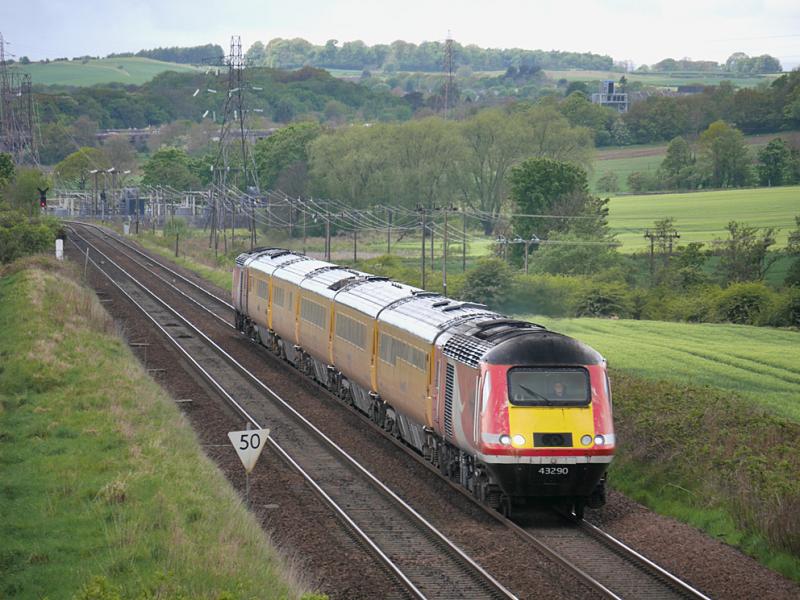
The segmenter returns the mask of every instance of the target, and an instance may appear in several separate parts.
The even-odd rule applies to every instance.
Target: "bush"
[[[774,301],[766,313],[762,317],[763,324],[778,327],[800,327],[800,287],[793,287],[785,290],[781,293],[775,295]]]
[[[717,318],[721,321],[725,321],[733,323],[755,325],[762,321],[762,315],[774,300],[774,293],[762,282],[745,282],[734,284],[722,291],[718,298],[716,308]]]
[[[462,299],[480,303],[495,307],[506,302],[512,291],[513,277],[509,266],[499,258],[486,258],[479,261],[477,266],[467,273],[461,295]]]
[[[630,313],[628,292],[626,286],[621,283],[595,283],[587,289],[579,292],[573,300],[575,316],[580,317],[625,317]]]
[[[661,187],[657,175],[646,172],[631,172],[627,179],[629,189],[634,192],[638,193],[657,190]]]
[[[800,287],[800,258],[798,258],[790,265],[783,283],[787,286],[796,286]]]
[[[618,175],[614,172],[608,172],[599,178],[596,183],[596,190],[603,193],[616,193],[620,191]]]
[[[537,275],[520,275],[515,277],[512,290],[511,299],[504,308],[511,312],[517,312],[539,314],[555,317],[565,317],[571,315],[573,298],[589,284],[585,278],[560,275],[539,274]]]
[[[53,250],[56,236],[61,226],[53,219],[29,219],[20,212],[16,211],[5,211],[0,213],[0,263],[6,264],[26,255]]]

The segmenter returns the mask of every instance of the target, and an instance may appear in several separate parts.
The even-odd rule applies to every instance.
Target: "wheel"
[[[583,520],[584,516],[585,502],[584,500],[576,500],[573,505],[573,513],[578,520]]]

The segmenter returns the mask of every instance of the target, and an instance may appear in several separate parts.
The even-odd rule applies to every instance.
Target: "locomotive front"
[[[583,506],[598,507],[605,503],[605,474],[614,453],[615,445],[610,388],[605,361],[601,355],[588,346],[572,338],[542,329],[530,330],[500,342],[483,357],[481,368],[483,377],[481,424],[481,458],[508,498],[514,503],[535,498],[557,498],[571,503],[577,513],[582,513]]]

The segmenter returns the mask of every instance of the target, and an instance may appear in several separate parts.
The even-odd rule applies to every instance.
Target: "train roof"
[[[388,306],[380,315],[379,320],[409,332],[431,343],[444,331],[458,324],[483,317],[498,316],[484,305],[453,300],[438,294],[422,292]]]
[[[481,361],[493,364],[582,365],[599,364],[604,361],[602,356],[589,346],[573,338],[547,330],[543,326],[506,317],[490,310],[484,305],[450,299],[439,294],[344,267],[279,248],[258,248],[237,257],[237,265],[250,267],[334,299],[337,304],[349,307],[409,333],[429,343],[442,336],[443,352],[450,357],[475,366]]]
[[[349,282],[361,279],[368,276],[367,274],[354,270],[332,265],[321,267],[309,272],[300,284],[300,288],[310,290],[328,298],[333,298],[341,288]]]
[[[287,250],[279,248],[257,248],[249,252],[241,254],[236,258],[236,264],[241,267],[247,267],[264,273],[270,275],[279,267],[291,263],[311,260],[306,256],[297,254]]]
[[[423,291],[417,288],[382,278],[371,276],[367,276],[361,279],[356,280],[341,288],[335,296],[335,302],[363,313],[374,319],[387,307]]]
[[[508,337],[498,343],[484,354],[483,360],[490,364],[516,365],[557,366],[589,365],[602,364],[605,360],[602,355],[589,346],[574,338],[544,329],[531,329],[520,335]]]

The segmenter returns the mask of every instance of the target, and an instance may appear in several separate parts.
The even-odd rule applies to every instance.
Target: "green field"
[[[599,178],[610,172],[616,173],[619,185],[620,192],[628,192],[629,190],[627,179],[630,174],[634,172],[640,172],[655,173],[663,160],[665,153],[655,155],[625,158],[607,159],[596,159],[592,166],[593,170],[589,178],[590,189],[597,193],[596,188],[596,184]],[[663,147],[665,152],[666,146]]]
[[[619,196],[611,199],[609,223],[612,230],[618,234],[617,239],[623,244],[622,251],[629,252],[647,248],[647,241],[643,236],[645,230],[653,226],[655,220],[672,216],[675,220],[675,225],[681,236],[680,243],[697,242],[710,242],[717,238],[726,238],[724,228],[730,220],[744,222],[752,226],[781,228],[777,235],[777,247],[785,247],[789,230],[795,229],[794,217],[800,214],[800,186],[727,190],[704,192]]]
[[[34,85],[53,85],[86,86],[116,82],[139,85],[143,84],[162,72],[169,71],[187,72],[200,70],[195,66],[160,61],[139,57],[125,57],[108,59],[93,59],[86,61],[60,61],[47,63],[35,62],[28,65],[14,64],[13,70],[30,74]]]
[[[203,451],[192,428],[170,397],[147,374],[143,365],[137,361],[93,292],[79,284],[67,266],[52,259],[34,258],[18,264],[19,272],[0,275],[0,583],[0,597],[67,599],[198,598],[285,598],[301,596],[302,590],[252,514],[245,509],[240,497]]]
[[[602,353],[613,367],[644,379],[673,381],[685,385],[708,386],[736,393],[779,414],[800,422],[800,332],[726,324],[695,324],[648,321],[589,319],[556,319],[531,315],[520,315],[524,319],[541,323],[557,331],[577,337]]]
[[[610,80],[617,81],[624,75],[629,82],[641,82],[647,85],[663,87],[676,87],[680,85],[715,85],[723,81],[731,81],[736,87],[754,87],[765,81],[769,82],[775,79],[778,75],[761,75],[749,77],[738,77],[723,73],[718,74],[697,72],[675,73],[628,73],[591,70],[545,70],[546,75],[555,80],[564,79],[568,81],[591,81]]]

